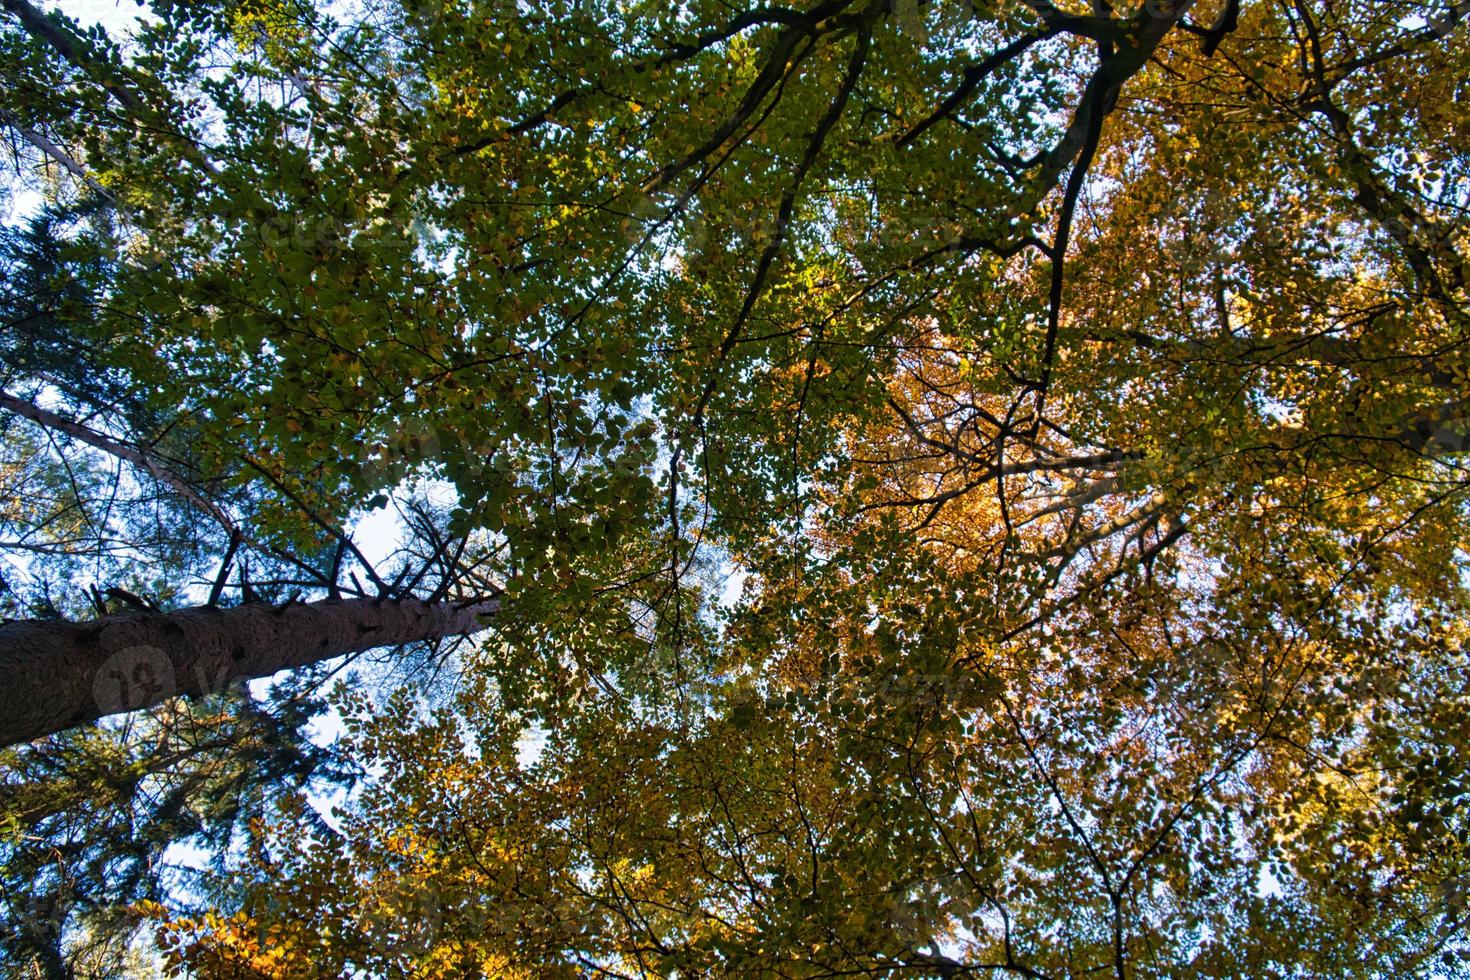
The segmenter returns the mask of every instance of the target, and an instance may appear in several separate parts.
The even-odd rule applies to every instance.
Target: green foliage
[[[313,746],[300,731],[324,706],[311,692],[316,680],[306,674],[262,704],[243,693],[232,693],[119,725],[73,731],[5,752],[0,804],[5,823],[0,848],[0,879],[3,883],[3,962],[20,975],[113,977],[136,956],[137,903],[165,898],[192,907],[235,901],[236,884],[224,868],[229,855],[245,851],[278,797],[311,785],[320,793],[352,775],[331,753]],[[210,858],[200,867],[168,849],[180,843]]]
[[[1460,21],[1373,0],[1058,8],[1046,3],[586,3],[158,4],[127,47],[76,26],[11,16],[0,41],[4,120],[90,227],[44,220],[11,241],[18,282],[6,319],[46,313],[3,339],[11,376],[175,438],[176,456],[249,527],[254,549],[322,593],[340,590],[351,521],[433,485],[447,503],[411,511],[416,537],[377,591],[504,600],[491,641],[453,658],[462,694],[431,714],[407,698],[349,699],[345,752],[369,774],[335,830],[310,825],[308,804],[283,790],[255,849],[235,861],[243,890],[208,912],[147,904],[171,967],[223,976],[696,975],[1462,975],[1466,914],[1466,452],[1470,57]],[[130,387],[148,390],[146,418],[117,406]],[[536,761],[520,757],[526,730],[543,733]]]

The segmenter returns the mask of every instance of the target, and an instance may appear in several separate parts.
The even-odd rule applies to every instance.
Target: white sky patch
[[[150,12],[135,0],[57,0],[44,6],[52,9],[58,9],[64,14],[75,19],[85,26],[100,24],[115,38],[131,33],[139,19],[150,19]]]
[[[358,519],[351,530],[352,540],[368,561],[379,568],[392,553],[401,546],[403,538],[403,524],[396,510],[389,505],[368,512]]]
[[[17,188],[10,191],[9,200],[4,203],[4,213],[0,215],[0,222],[12,227],[19,227],[39,211],[44,203],[44,197],[38,192],[29,188]]]
[[[723,581],[718,599],[719,605],[726,609],[732,609],[737,606],[743,595],[748,576],[746,572],[732,565]]]
[[[538,721],[533,722],[525,727],[518,738],[516,743],[517,755],[517,764],[523,769],[533,766],[539,761],[545,749],[549,731]]]

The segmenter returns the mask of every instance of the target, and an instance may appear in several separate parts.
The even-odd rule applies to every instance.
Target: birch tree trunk
[[[0,747],[29,740],[113,714],[153,706],[175,695],[198,695],[219,691],[232,682],[268,676],[277,672],[368,649],[469,634],[485,629],[489,618],[499,611],[498,598],[470,605],[412,599],[346,599],[280,605],[250,604],[232,608],[201,607],[172,612],[127,612],[85,622],[19,621],[0,625]]]

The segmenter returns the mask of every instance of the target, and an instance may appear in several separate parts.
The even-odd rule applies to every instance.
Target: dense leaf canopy
[[[0,355],[9,420],[0,466],[0,548],[12,617],[85,616],[83,592],[175,608],[352,595],[501,604],[490,633],[398,653],[333,696],[344,734],[327,750],[305,738],[317,673],[259,698],[239,689],[9,750],[3,784],[9,965],[60,977],[119,969],[102,940],[141,922],[167,968],[210,976],[1461,976],[1470,953],[1470,663],[1466,650],[1470,413],[1470,16],[1440,0],[1226,0],[1053,6],[1048,0],[804,0],[789,7],[717,3],[154,1],[128,37],[2,0],[0,113],[14,158]],[[214,848],[214,882],[170,887],[146,858],[183,839]],[[106,860],[108,823],[77,824],[86,808],[137,815],[130,862]],[[393,513],[398,548],[373,552],[363,518]],[[324,781],[354,785],[329,815]]]

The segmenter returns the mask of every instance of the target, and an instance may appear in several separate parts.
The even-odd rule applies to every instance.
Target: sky
[[[86,24],[101,23],[112,35],[126,31],[144,11],[142,6],[132,0],[54,0],[46,5],[51,8],[58,8],[64,13]]]

